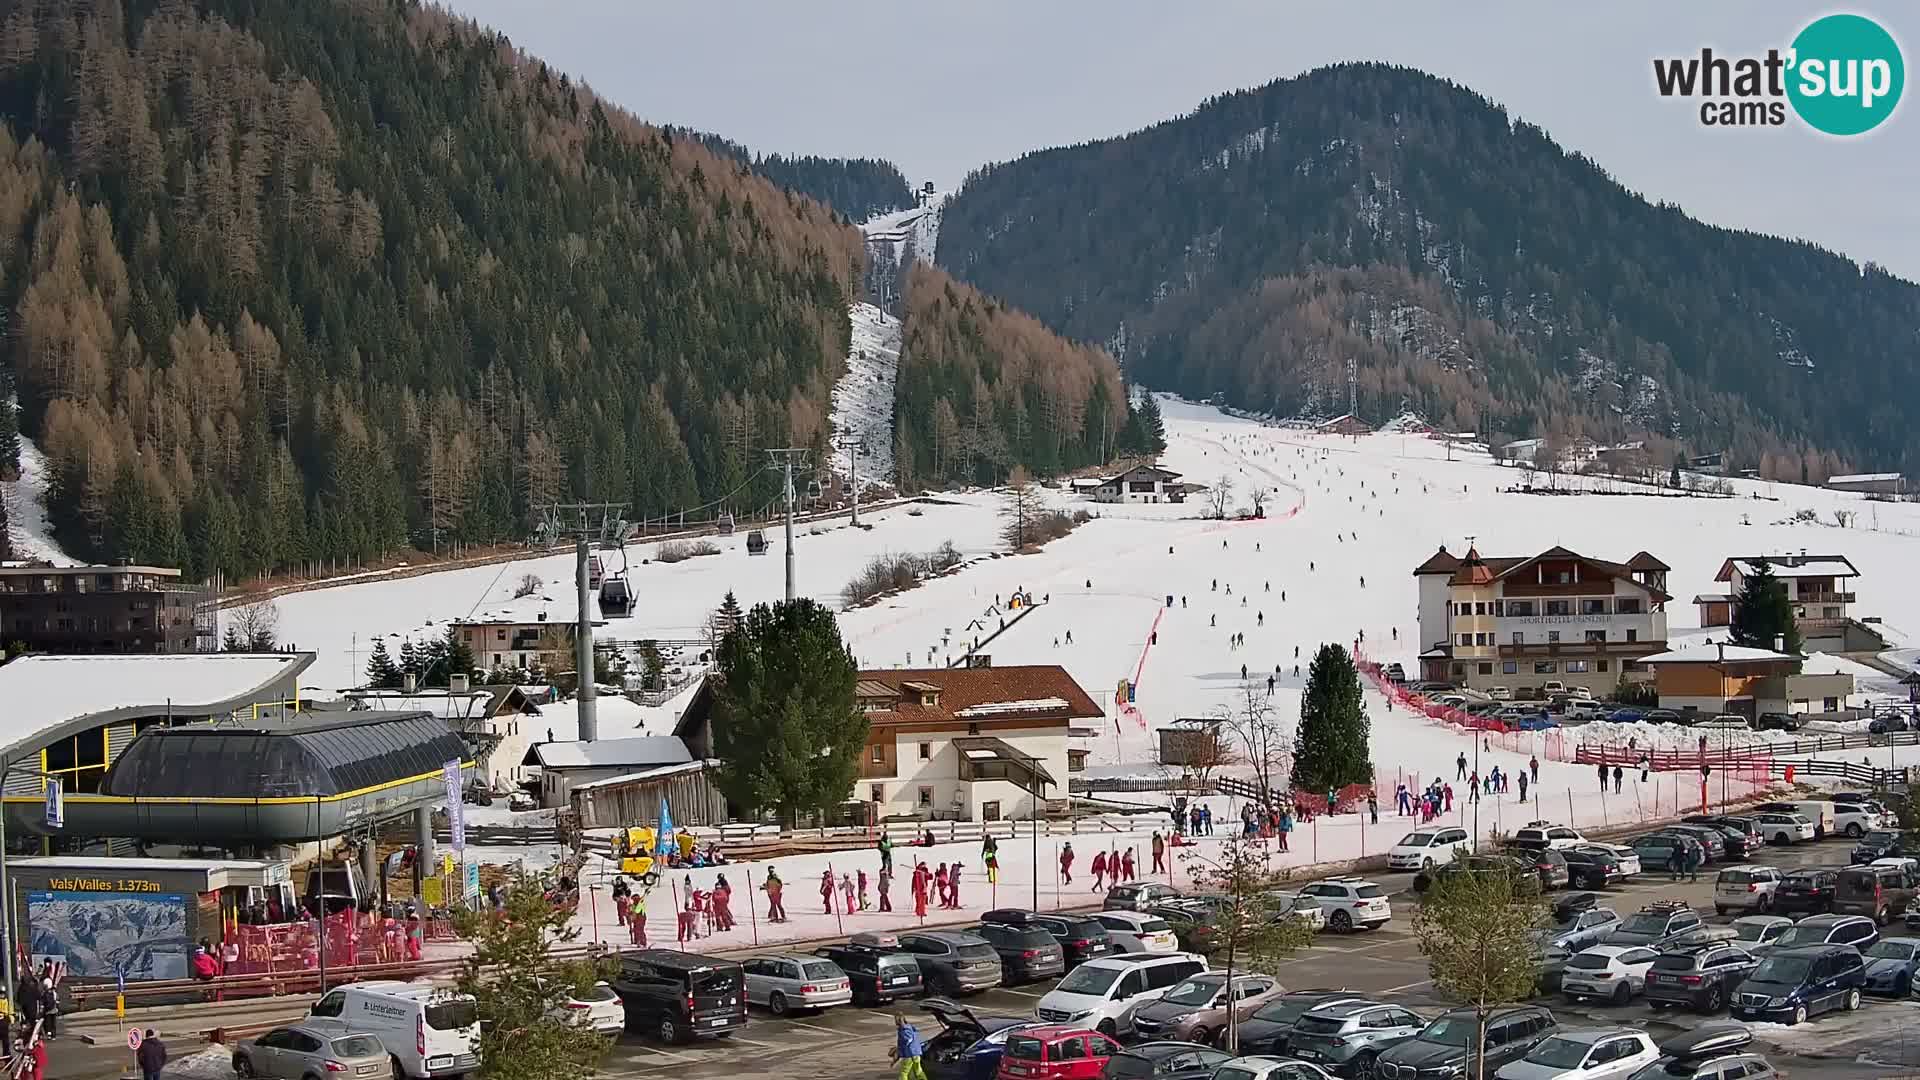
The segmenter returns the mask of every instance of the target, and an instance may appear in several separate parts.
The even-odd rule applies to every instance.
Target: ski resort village
[[[670,946],[767,968],[851,935],[876,954],[961,955],[988,911],[1015,927],[1120,939],[1164,926],[1181,948],[1208,952],[1205,906],[1245,847],[1314,927],[1406,929],[1401,889],[1472,851],[1477,860],[1550,824],[1589,845],[1539,863],[1618,907],[1624,883],[1664,880],[1680,820],[1739,820],[1754,844],[1832,833],[1839,848],[1883,829],[1850,798],[1899,798],[1920,755],[1915,720],[1920,506],[1868,494],[1689,473],[1625,476],[1589,469],[1522,470],[1406,418],[1358,436],[1262,421],[1160,396],[1164,451],[1108,472],[976,489],[902,494],[867,471],[794,461],[792,496],[762,520],[723,516],[652,536],[608,506],[554,507],[533,550],[226,592],[185,583],[174,568],[43,559],[0,569],[7,635],[7,896],[37,958],[56,957],[75,1007],[170,998],[198,976],[247,992],[388,965],[452,971],[472,949],[459,912],[507,905],[515,882],[532,881],[569,949]],[[1296,986],[1337,983],[1339,945],[1298,951]],[[921,964],[928,989],[949,995],[973,985],[965,961]]]

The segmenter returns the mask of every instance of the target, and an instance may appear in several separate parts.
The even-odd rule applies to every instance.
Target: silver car
[[[264,1080],[392,1080],[393,1061],[375,1035],[355,1033],[343,1034],[314,1027],[296,1025],[272,1029],[255,1039],[239,1042],[232,1054],[232,1069],[241,1080],[252,1078]]]
[[[852,1002],[851,982],[845,972],[833,961],[816,956],[792,954],[772,954],[751,958],[742,962],[745,979],[745,995],[749,1004],[763,1005],[776,1015],[785,1015],[795,1009],[815,1010]]]

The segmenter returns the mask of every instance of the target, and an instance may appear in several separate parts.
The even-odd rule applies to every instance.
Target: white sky
[[[644,119],[714,131],[762,152],[887,157],[910,177],[951,188],[976,166],[1045,147],[1123,133],[1193,109],[1206,97],[1344,60],[1376,60],[1414,67],[1464,83],[1591,157],[1629,187],[1713,223],[1808,239],[1920,280],[1920,120],[1912,100],[1871,136],[1829,139],[1801,128],[1707,129],[1690,103],[1660,99],[1652,89],[1651,58],[1695,54],[1704,45],[1738,56],[1786,46],[1801,25],[1831,8],[1805,4],[1627,0],[1594,6],[1489,1],[1470,6],[1263,0],[964,0],[960,3],[725,0],[446,0],[453,9],[506,32],[520,47],[577,76]],[[1920,9],[1873,0],[1846,9],[1876,18],[1902,41],[1910,67],[1920,38]]]

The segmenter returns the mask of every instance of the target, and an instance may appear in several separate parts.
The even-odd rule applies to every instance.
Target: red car
[[[1040,1026],[1019,1030],[1008,1036],[995,1080],[1097,1080],[1110,1058],[1122,1049],[1118,1044],[1102,1034],[1071,1026]]]

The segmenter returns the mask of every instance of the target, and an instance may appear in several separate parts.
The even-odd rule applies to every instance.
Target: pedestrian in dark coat
[[[137,1061],[143,1080],[159,1080],[168,1058],[167,1047],[152,1028],[147,1028],[136,1056]]]

